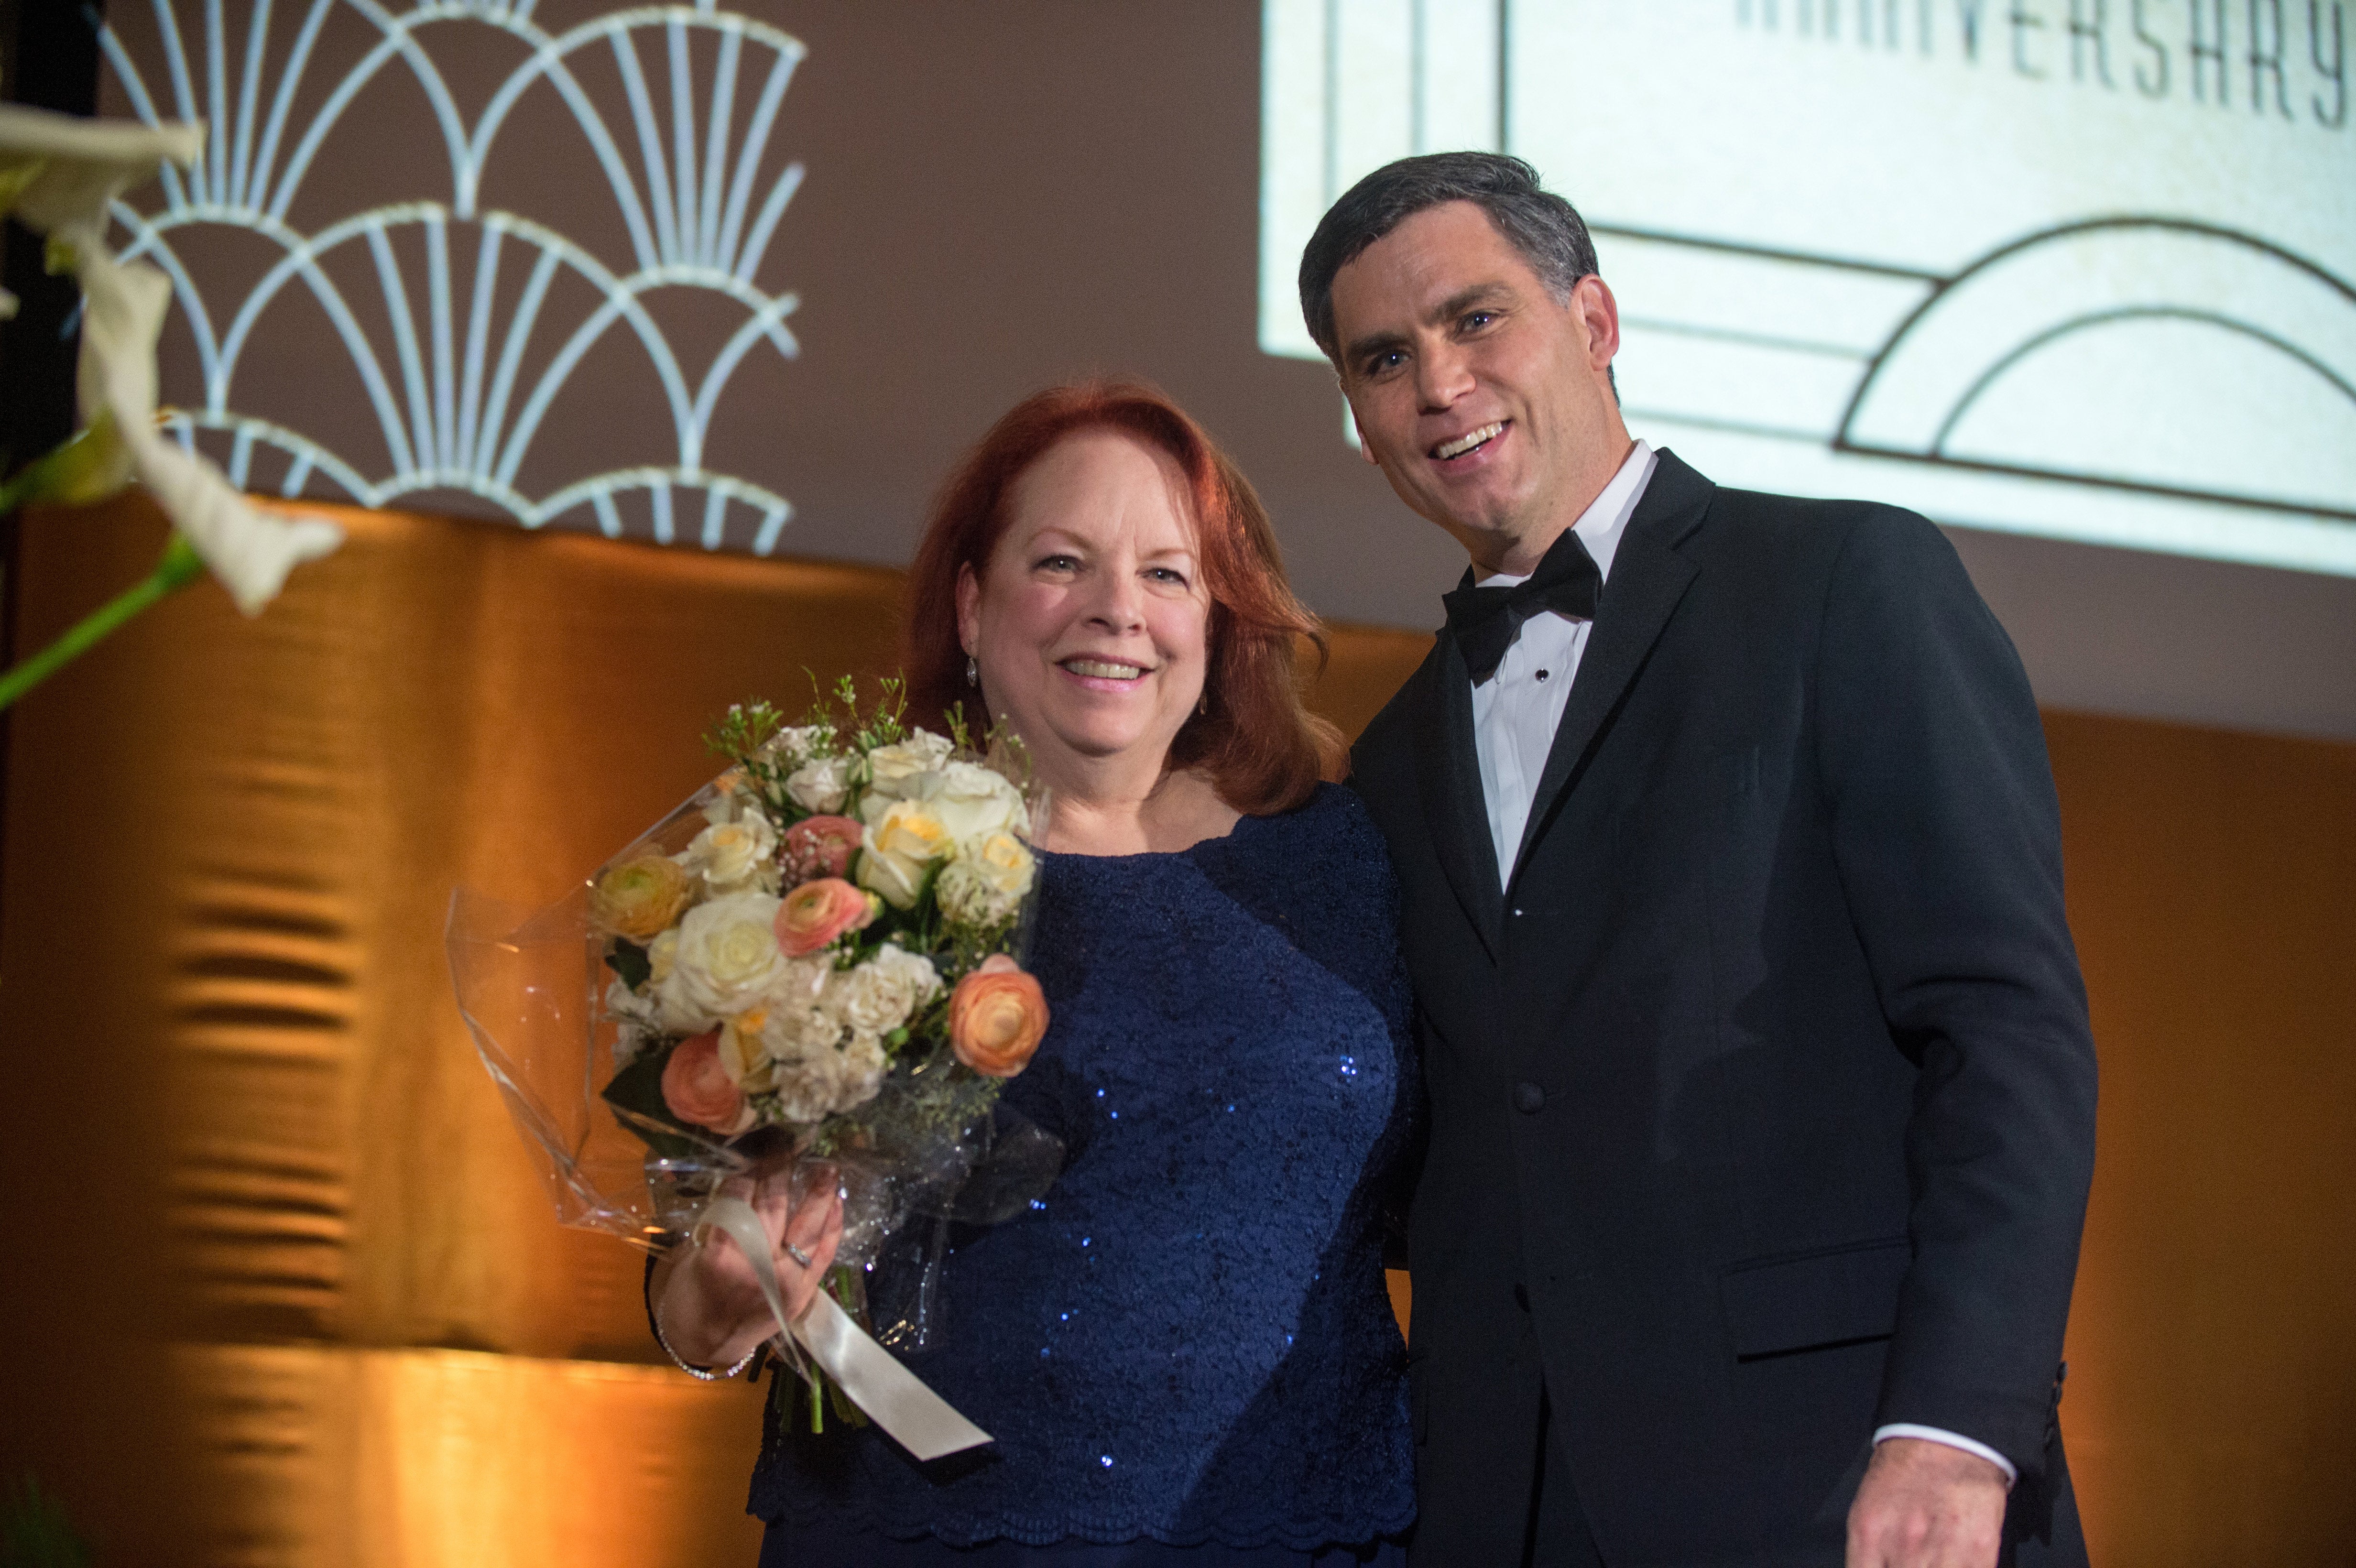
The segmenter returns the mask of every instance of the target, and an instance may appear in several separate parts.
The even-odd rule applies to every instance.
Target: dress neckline
[[[1037,847],[1033,852],[1043,861],[1087,862],[1104,864],[1166,860],[1190,857],[1209,846],[1231,843],[1242,835],[1247,825],[1260,822],[1266,819],[1245,813],[1226,833],[1206,837],[1183,848],[1173,850],[1141,850],[1119,854],[1097,855],[1075,851],[1055,851]]]
[[[1209,848],[1235,844],[1264,825],[1283,816],[1296,816],[1314,808],[1329,785],[1321,783],[1306,802],[1288,812],[1264,815],[1240,814],[1235,825],[1226,833],[1207,837],[1180,850],[1146,850],[1113,855],[1096,855],[1069,851],[1055,851],[1034,847],[1033,852],[1042,861],[1085,862],[1107,864],[1173,860],[1191,857]]]

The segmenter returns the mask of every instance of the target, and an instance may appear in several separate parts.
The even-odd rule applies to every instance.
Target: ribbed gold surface
[[[757,1443],[760,1397],[739,1382],[713,1390],[658,1369],[449,1350],[381,1350],[314,1345],[204,1345],[181,1348],[172,1363],[208,1439],[208,1480],[217,1505],[208,1511],[205,1561],[244,1568],[336,1563],[356,1568],[471,1563],[513,1568],[578,1568],[583,1563],[752,1563],[761,1529],[743,1512],[751,1451]]]

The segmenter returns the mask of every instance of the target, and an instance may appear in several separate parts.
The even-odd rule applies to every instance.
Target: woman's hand
[[[777,1331],[751,1262],[727,1233],[714,1231],[702,1243],[677,1249],[658,1263],[650,1291],[662,1336],[678,1357],[696,1366],[730,1367]],[[842,1206],[830,1167],[804,1168],[800,1201],[794,1201],[794,1168],[781,1167],[758,1175],[733,1178],[722,1184],[720,1195],[741,1198],[752,1206],[770,1241],[771,1260],[790,1322],[806,1311],[833,1260],[842,1232]]]

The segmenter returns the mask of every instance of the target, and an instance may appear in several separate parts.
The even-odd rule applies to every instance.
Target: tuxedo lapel
[[[1664,448],[1616,551],[1595,620],[1537,789],[1515,859],[1516,875],[1558,802],[1582,768],[1611,713],[1616,709],[1698,570],[1674,548],[1701,521],[1715,486]]]
[[[1414,726],[1415,761],[1425,816],[1438,859],[1461,906],[1494,960],[1499,949],[1504,900],[1474,743],[1469,673],[1451,633],[1443,627],[1424,668]]]

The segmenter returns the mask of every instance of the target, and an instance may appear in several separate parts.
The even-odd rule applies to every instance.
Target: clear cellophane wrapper
[[[951,1224],[991,1224],[1019,1212],[1050,1186],[1063,1160],[1060,1142],[997,1101],[1003,1081],[962,1062],[946,1019],[957,982],[993,955],[1023,956],[1035,908],[1035,869],[1012,892],[1016,852],[999,838],[970,833],[915,877],[860,867],[861,856],[882,854],[871,818],[930,813],[951,827],[973,827],[972,799],[997,791],[1012,820],[981,822],[1027,842],[1038,836],[1047,802],[1001,741],[987,752],[904,730],[942,766],[880,779],[893,745],[863,748],[847,732],[837,741],[853,759],[841,815],[804,809],[781,786],[796,756],[775,741],[714,779],[563,899],[535,912],[462,888],[454,897],[446,935],[455,989],[477,1048],[543,1178],[560,1221],[662,1251],[686,1239],[730,1177],[790,1181],[795,1201],[830,1183],[844,1202],[843,1232],[827,1289],[886,1347],[921,1350],[937,1330],[937,1283]],[[666,1099],[666,1063],[717,1015],[711,984],[665,1017],[645,967],[666,936],[643,944],[616,933],[610,892],[617,873],[658,859],[689,869],[689,904],[665,929],[675,948],[695,906],[729,899],[756,913],[804,883],[828,880],[861,888],[874,915],[823,949],[791,958],[789,977],[720,1024],[721,1056],[754,1064],[747,1084],[781,1072],[761,1051],[779,1007],[808,1009],[822,1030],[821,1000],[858,988],[852,972],[888,946],[903,977],[921,957],[937,982],[890,1031],[843,1028],[844,1058],[860,1057],[865,1074],[839,1072],[832,1103],[787,1090],[746,1095],[735,1122],[720,1127],[687,1120]],[[983,841],[998,859],[977,919],[953,919],[941,884],[958,856],[980,857]],[[795,859],[794,829],[810,822],[865,827],[847,863]],[[755,871],[716,888],[698,866],[743,873],[749,835]],[[888,1250],[889,1298],[868,1288]],[[710,848],[733,833],[734,861]]]

